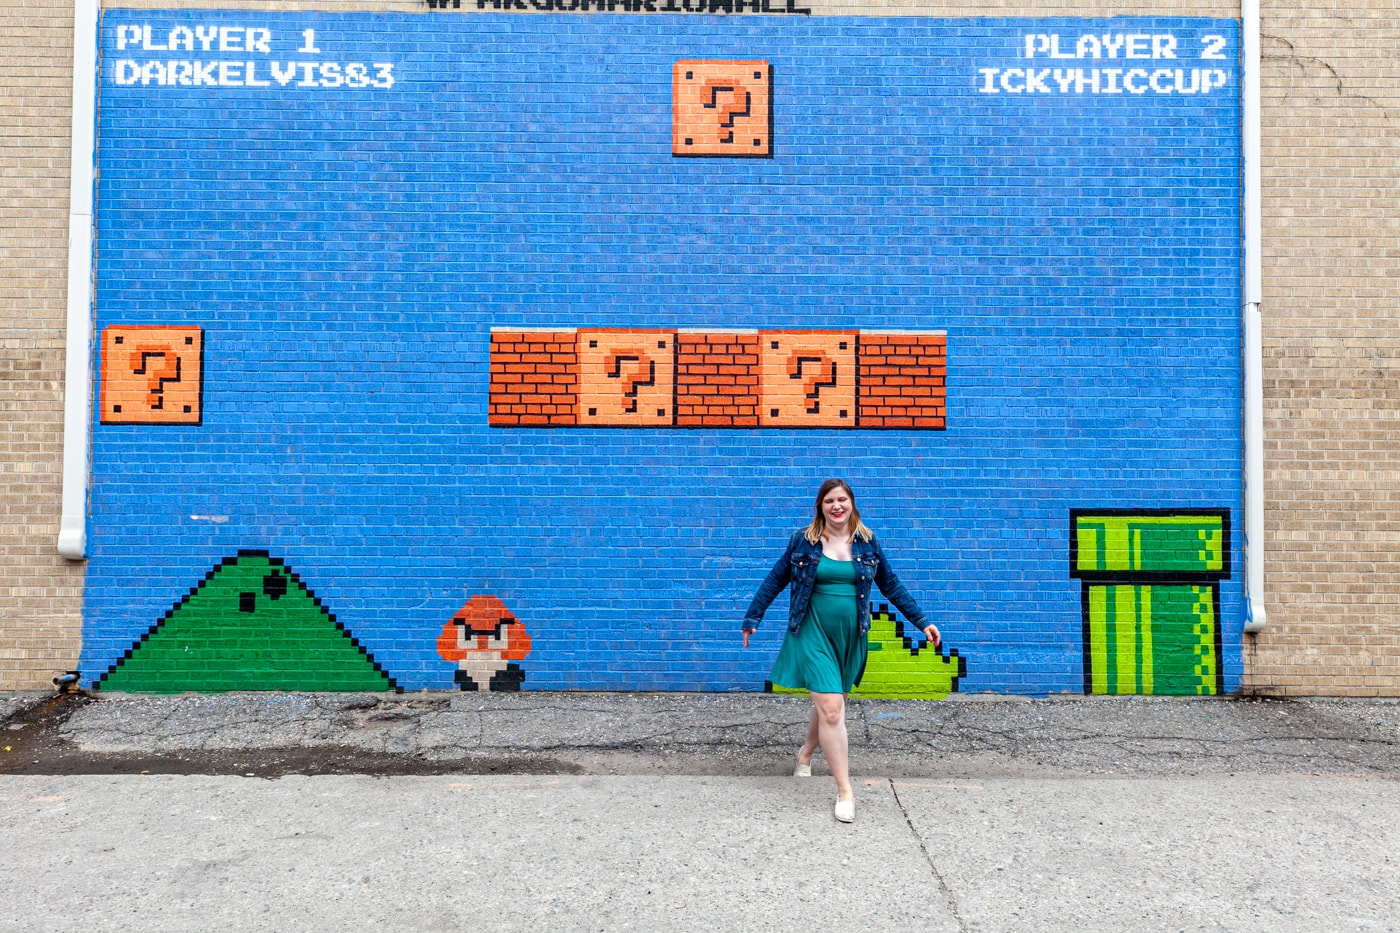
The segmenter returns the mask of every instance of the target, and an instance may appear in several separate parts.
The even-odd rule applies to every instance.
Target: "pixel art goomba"
[[[479,595],[472,597],[444,626],[437,643],[438,652],[441,658],[459,665],[453,679],[464,691],[518,691],[526,675],[517,662],[523,660],[531,651],[531,639],[522,622],[495,596]]]

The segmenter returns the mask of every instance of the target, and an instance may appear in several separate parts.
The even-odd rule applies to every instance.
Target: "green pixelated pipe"
[[[1100,694],[1215,695],[1219,675],[1216,651],[1215,587],[1211,585],[1127,585],[1087,586],[1089,651],[1089,693]]]
[[[1219,573],[1225,571],[1227,556],[1224,551],[1224,518],[1219,515],[1083,515],[1075,516],[1075,572]]]

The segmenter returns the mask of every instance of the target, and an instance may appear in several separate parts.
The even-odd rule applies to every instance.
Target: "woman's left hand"
[[[940,647],[941,641],[941,635],[936,625],[928,624],[922,629],[929,642],[936,648]]]

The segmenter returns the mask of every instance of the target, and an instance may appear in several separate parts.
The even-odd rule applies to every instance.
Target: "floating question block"
[[[759,335],[761,396],[760,423],[767,427],[853,427],[857,424],[856,381],[857,332],[764,332]]]
[[[202,329],[197,326],[132,326],[112,325],[104,329],[101,344],[100,381],[100,421],[104,424],[202,424],[203,346]]]
[[[493,327],[490,346],[489,425],[500,428],[613,426],[738,429],[758,427],[929,430],[946,429],[946,333],[942,331],[690,330],[635,329],[530,331]]]
[[[582,425],[669,426],[674,422],[675,333],[653,331],[580,331],[578,335],[579,381],[578,423]]]
[[[680,60],[673,65],[673,156],[730,157],[772,157],[772,68],[766,60]]]

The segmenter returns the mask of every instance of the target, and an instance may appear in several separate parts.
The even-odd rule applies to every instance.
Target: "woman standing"
[[[786,550],[765,579],[747,611],[742,627],[744,648],[770,605],[785,586],[791,585],[788,630],[770,676],[771,682],[792,689],[807,689],[814,701],[805,740],[798,754],[794,776],[810,776],[812,754],[820,747],[837,785],[836,820],[852,823],[855,813],[854,796],[849,777],[844,698],[859,683],[866,663],[872,582],[937,647],[942,639],[936,626],[926,621],[925,615],[891,569],[873,532],[862,522],[851,487],[843,480],[831,479],[823,483],[817,495],[812,523],[792,535]]]

